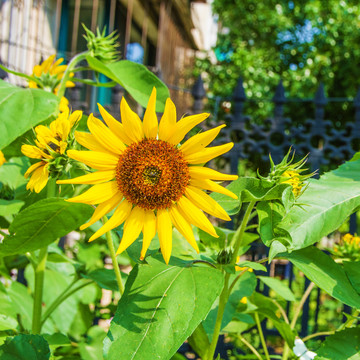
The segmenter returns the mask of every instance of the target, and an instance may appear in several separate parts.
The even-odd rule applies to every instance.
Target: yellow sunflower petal
[[[175,206],[174,206],[169,209],[169,211],[170,217],[172,222],[177,229],[185,238],[189,243],[196,251],[198,253],[199,253],[199,249],[194,236],[190,223],[185,220],[185,219],[179,212]]]
[[[110,129],[103,124],[100,120],[95,118],[91,113],[88,118],[87,124],[90,131],[94,136],[98,143],[100,143],[104,148],[113,153],[118,154],[122,154],[126,148],[126,146],[112,133]]]
[[[71,128],[75,125],[81,120],[82,116],[82,111],[77,110],[72,113],[68,119]]]
[[[43,125],[39,125],[35,127],[35,134],[36,132],[37,136],[41,136],[41,137],[45,138],[45,139],[54,137],[57,134],[53,131],[51,131],[51,123],[49,128]],[[55,121],[51,122],[54,123],[54,122]]]
[[[137,206],[132,209],[132,210],[125,223],[123,236],[116,254],[119,254],[129,247],[138,237],[144,225],[145,210]]]
[[[192,116],[185,117],[180,120],[175,124],[173,134],[166,140],[170,143],[176,145],[181,142],[187,133],[194,127],[206,119],[210,114],[206,113],[201,113],[203,114],[190,115]]]
[[[113,197],[119,192],[118,187],[116,181],[111,181],[113,182],[109,182],[102,184],[97,184],[93,186],[88,190],[81,194],[75,197],[67,199],[66,201],[73,202],[83,203],[92,205],[101,203],[108,200]]]
[[[123,198],[123,197],[122,193],[118,192],[114,197],[98,205],[95,210],[89,222],[80,226],[80,230],[83,230],[90,226],[99,220],[104,216],[114,209],[114,208],[120,204]]]
[[[222,128],[223,128],[227,125],[224,124],[219,126],[215,128],[201,133],[193,136],[183,144],[180,148],[180,150],[184,153],[185,157],[186,155],[190,155],[193,153],[199,152],[212,142],[217,136]]]
[[[30,166],[26,172],[25,171],[24,177],[26,178],[35,170],[39,167],[42,166],[44,166],[46,163],[42,161],[41,161],[39,162],[38,162]]]
[[[197,207],[188,199],[184,196],[182,196],[177,203],[178,209],[183,217],[189,222],[194,225],[213,236],[218,237],[215,230],[213,226],[203,212]]]
[[[156,138],[158,131],[158,122],[155,108],[156,106],[156,88],[154,87],[150,96],[144,116],[143,120],[143,124],[144,132],[146,138]]]
[[[172,245],[172,224],[169,213],[166,209],[161,209],[157,211],[157,228],[161,250],[165,263],[168,264],[171,255]]]
[[[49,173],[48,169],[47,164],[41,167],[40,167],[34,171],[25,189],[29,189],[38,193],[45,187],[48,181]]]
[[[125,132],[133,142],[137,142],[141,141],[144,137],[143,125],[140,119],[136,113],[131,110],[124,97],[123,97],[120,104],[121,118],[124,128]]]
[[[176,122],[176,108],[174,104],[169,97],[166,101],[164,112],[159,125],[159,139],[162,140],[166,141],[173,133]]]
[[[226,195],[234,199],[238,199],[238,196],[234,194],[234,193],[220,185],[210,180],[206,179],[191,179],[191,184],[196,187],[203,189],[212,191]]]
[[[111,115],[99,104],[98,103],[98,107],[101,115],[103,119],[107,125],[111,130],[124,144],[129,145],[133,143],[133,142],[126,134],[122,123],[118,121]]]
[[[105,151],[104,147],[100,144],[92,134],[84,132],[75,131],[75,138],[79,144],[90,150],[99,152],[103,152]]]
[[[231,142],[226,144],[218,146],[207,148],[205,148],[198,152],[185,156],[185,160],[190,164],[199,164],[208,162],[210,160],[227,152],[232,148],[234,144]]]
[[[239,177],[236,175],[232,175],[224,174],[210,168],[205,167],[201,166],[192,166],[190,167],[189,168],[189,173],[191,178],[194,179],[201,179],[222,180],[235,180]]]
[[[96,232],[90,237],[89,242],[94,240],[101,236],[105,233],[115,228],[124,222],[128,217],[130,213],[132,208],[132,204],[130,204],[125,198],[117,208],[111,218]]]
[[[188,186],[185,191],[186,197],[191,201],[198,207],[207,213],[211,215],[227,221],[231,221],[231,219],[224,209],[213,199],[201,190],[195,187]]]
[[[24,145],[22,145],[21,150],[22,153],[26,156],[30,158],[39,159],[48,158],[46,159],[50,159],[53,158],[49,155],[45,153],[40,149],[38,147],[26,144]]]
[[[109,153],[105,153],[92,151],[86,151],[68,150],[67,155],[71,158],[84,163],[89,166],[95,169],[100,170],[108,170],[115,169],[119,159],[116,156]]]
[[[98,171],[90,173],[85,175],[70,179],[61,180],[57,180],[56,184],[97,184],[109,181],[115,178],[116,171],[114,170],[107,170],[105,171]]]
[[[146,254],[146,252],[152,240],[156,234],[156,217],[153,211],[149,210],[145,211],[144,218],[144,225],[142,230],[143,234],[143,239],[140,260],[143,260]]]

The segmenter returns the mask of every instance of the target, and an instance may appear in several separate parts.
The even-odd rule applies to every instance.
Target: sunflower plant
[[[196,127],[211,115],[206,113],[187,116],[178,113],[165,85],[144,67],[117,58],[114,34],[107,37],[99,30],[95,36],[86,29],[89,51],[77,55],[66,64],[52,56],[36,66],[31,75],[14,73],[27,79],[29,87],[25,90],[0,81],[0,111],[5,137],[1,137],[0,196],[1,241],[0,246],[0,299],[0,358],[69,359],[185,359],[178,351],[186,340],[200,358],[205,360],[222,359],[217,350],[220,334],[228,334],[236,338],[248,358],[270,359],[271,355],[263,331],[262,322],[266,319],[276,328],[283,340],[281,359],[301,357],[328,359],[340,358],[347,351],[356,350],[359,331],[356,309],[360,309],[359,262],[353,256],[350,261],[335,261],[314,244],[335,230],[360,206],[360,162],[358,154],[349,162],[317,179],[304,168],[306,158],[295,162],[292,149],[278,165],[269,157],[270,172],[254,177],[240,177],[215,170],[213,160],[232,150],[234,143],[213,144],[225,124],[203,131]],[[355,310],[338,331],[325,331],[329,337],[320,347],[310,348],[298,334],[298,322],[303,304],[315,286]],[[142,116],[134,112],[123,97],[120,104],[120,118],[115,118],[98,103],[99,115],[73,111],[64,91],[78,81],[95,86],[111,86],[119,82],[145,109]],[[277,259],[290,262],[312,281],[302,297],[298,299],[283,280],[267,276],[268,264]],[[268,258],[252,259],[247,252],[253,243],[261,241],[268,249]],[[110,79],[107,83],[77,78],[74,74],[85,70],[104,74]],[[259,346],[248,341],[247,332],[256,329]],[[333,344],[341,344],[346,338],[348,347],[339,347],[340,354],[334,354]],[[347,258],[351,246],[358,245],[357,237],[347,243]],[[285,311],[286,301],[293,305],[291,316]],[[260,290],[264,285],[272,289],[266,297]],[[87,66],[79,67],[79,62],[86,60]]]

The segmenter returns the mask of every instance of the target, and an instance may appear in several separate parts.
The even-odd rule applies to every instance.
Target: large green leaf
[[[109,64],[105,64],[93,57],[87,56],[86,58],[90,67],[94,70],[102,73],[111,79],[115,81],[125,88],[129,93],[141,106],[146,107],[153,87],[156,87],[157,92],[156,112],[163,112],[164,110],[166,99],[170,96],[169,91],[165,84],[144,66],[145,65],[138,64],[128,60],[123,60]]]
[[[288,301],[295,301],[295,296],[288,286],[286,285],[280,280],[276,278],[263,276],[258,276],[259,279],[278,294]]]
[[[355,290],[356,290],[359,295],[360,293],[360,261],[352,262],[354,261],[344,261],[343,264],[346,274]]]
[[[288,184],[279,184],[277,185],[273,182],[250,177],[240,177],[239,179],[234,181],[227,186],[227,189],[231,191],[237,195],[239,199],[237,200],[233,199],[228,196],[222,194],[214,193],[211,195],[227,212],[230,215],[238,213],[243,202],[275,200],[281,200],[285,207],[287,209],[292,206],[295,200],[291,190],[291,186]]]
[[[14,190],[21,186],[26,185],[27,181],[24,177],[25,172],[26,172],[30,165],[29,158],[25,157],[15,157],[17,158],[12,158],[7,162],[3,164],[0,168],[0,182],[8,186]]]
[[[7,338],[4,344],[0,348],[0,360],[46,360],[50,358],[50,351],[49,346],[47,342],[42,336],[38,335],[21,334],[11,338]]]
[[[22,254],[26,252],[31,251],[47,246],[58,238],[66,235],[71,231],[76,229],[90,217],[93,211],[90,206],[82,204],[75,204],[67,202],[62,199],[54,198],[42,200],[30,206],[21,212],[17,216],[9,228],[10,236],[6,237],[0,245],[0,256],[15,254]]]
[[[317,352],[318,355],[315,358],[315,360],[354,360],[360,360],[360,350],[359,346],[360,342],[360,326],[355,328],[349,328],[342,331],[336,333],[326,338],[326,339]]]
[[[55,116],[58,110],[59,98],[53,94],[39,89],[26,89],[14,86],[0,79],[0,115],[1,119],[0,126],[0,131],[1,135],[0,140],[0,149],[2,149],[28,130],[52,116]]]
[[[223,288],[223,276],[220,271],[208,267],[198,266],[189,266],[181,267],[165,264],[153,258],[147,258],[148,264],[136,265],[132,271],[126,284],[125,292],[119,303],[118,308],[105,341],[104,354],[106,359],[112,360],[123,359],[143,360],[150,359],[159,359],[163,360],[170,359],[181,345],[192,333],[199,324],[206,316],[215,300]]]
[[[337,229],[360,205],[360,160],[344,163],[337,169],[323,175],[319,180],[311,179],[308,187],[298,201],[302,206],[294,206],[283,220],[278,226],[289,232],[292,239],[290,245],[288,245],[288,250],[300,249],[308,246],[318,241],[324,236]]]
[[[280,256],[288,259],[312,281],[319,287],[335,298],[352,307],[360,309],[360,297],[350,282],[342,266],[338,264],[329,256],[320,250],[313,246],[307,248],[295,251],[288,254],[280,254]]]

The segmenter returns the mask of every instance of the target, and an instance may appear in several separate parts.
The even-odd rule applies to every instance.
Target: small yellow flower
[[[123,97],[120,106],[122,122],[117,121],[99,104],[99,109],[106,125],[91,114],[88,119],[88,127],[91,133],[75,132],[76,141],[91,151],[66,151],[69,157],[84,163],[98,171],[77,178],[66,180],[58,180],[58,184],[92,184],[91,189],[67,201],[98,205],[90,221],[80,228],[84,229],[93,224],[115,208],[114,215],[89,239],[92,241],[125,222],[123,236],[117,254],[122,252],[135,241],[142,231],[143,240],[140,258],[144,259],[147,250],[153,237],[158,233],[161,249],[165,262],[169,263],[172,247],[172,226],[176,227],[196,251],[199,251],[192,229],[191,223],[217,238],[216,230],[201,210],[224,220],[231,220],[224,209],[203,190],[210,190],[224,194],[236,199],[236,195],[212,180],[235,180],[237,176],[223,174],[201,165],[233,148],[233,143],[212,147],[207,147],[216,137],[224,125],[196,135],[179,145],[189,131],[207,118],[209,114],[201,114],[185,117],[177,122],[175,106],[171,100],[167,99],[164,113],[159,124],[155,113],[156,93],[155,87],[150,97],[143,121],[130,108]]]
[[[302,189],[304,185],[300,178],[300,176],[298,172],[294,170],[287,170],[281,175],[285,178],[289,178],[286,180],[282,182],[285,183],[292,185],[292,190],[295,196],[296,197],[300,196],[301,192]]]
[[[82,111],[76,111],[69,116],[69,111],[67,110],[60,114],[57,119],[52,122],[49,127],[42,125],[40,125],[35,128],[36,138],[35,142],[36,146],[26,144],[21,146],[21,150],[24,155],[30,158],[41,160],[30,166],[24,175],[26,178],[31,176],[26,188],[38,193],[46,186],[51,171],[50,166],[59,155],[63,155],[67,147],[67,139],[71,129],[80,119],[82,115]]]
[[[2,166],[6,161],[5,157],[2,151],[0,151],[0,166]]]
[[[241,297],[240,303],[245,304],[247,304],[247,299],[248,298],[244,297],[242,299]]]
[[[44,61],[39,65],[35,65],[32,76],[41,83],[39,84],[35,81],[29,81],[29,88],[40,88],[44,90],[52,93],[57,94],[59,84],[66,70],[67,65],[59,65],[64,61],[63,57],[55,61],[55,55],[52,55]],[[71,81],[66,81],[66,87],[73,87],[76,85]],[[73,77],[74,73],[70,73],[70,77]]]

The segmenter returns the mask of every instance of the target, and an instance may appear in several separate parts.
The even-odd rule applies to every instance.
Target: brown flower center
[[[183,154],[174,146],[162,140],[149,139],[145,139],[137,143],[133,144],[126,149],[119,159],[116,170],[116,178],[119,189],[128,201],[142,208],[150,210],[155,209],[161,209],[169,207],[183,195],[190,178],[188,166],[183,157]]]

